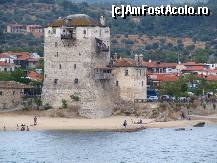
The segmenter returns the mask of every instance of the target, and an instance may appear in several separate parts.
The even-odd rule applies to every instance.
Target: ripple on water
[[[0,132],[0,162],[41,162],[52,163],[58,162],[69,163],[73,162],[80,163],[108,163],[118,163],[122,162],[127,163],[134,163],[167,162],[176,163],[191,162],[189,163],[198,162],[196,163],[205,162],[216,162],[217,158],[216,156],[217,150],[217,141],[216,137],[217,133],[217,127],[214,126],[210,127],[206,127],[198,129],[188,130],[181,132],[174,131],[174,129],[149,129],[142,131],[131,133],[98,132],[59,132],[55,131],[43,132]]]

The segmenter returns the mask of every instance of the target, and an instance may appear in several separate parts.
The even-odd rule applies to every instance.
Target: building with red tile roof
[[[39,61],[41,57],[38,55],[34,53],[24,52],[18,52],[8,51],[10,52],[1,53],[0,56],[0,61],[3,61],[9,63],[13,63],[20,66],[25,69],[37,68],[36,67],[38,66]]]
[[[0,72],[9,72],[13,71],[17,68],[20,67],[12,63],[9,63],[0,61]]]
[[[210,75],[206,77],[206,80],[211,81],[217,81],[217,75]]]
[[[27,75],[28,78],[32,80],[41,81],[43,80],[43,76],[42,75],[37,73],[38,72],[33,71],[29,71]]]
[[[143,65],[144,63],[145,67],[147,67],[147,72],[152,73],[176,73],[177,71],[176,69],[177,63],[168,63],[153,61],[145,62],[144,60]]]
[[[154,88],[159,88],[160,84],[163,82],[173,82],[177,80],[178,79],[178,75],[177,74],[173,74],[169,73],[170,74],[164,73],[149,73],[148,75],[147,73],[148,86]]]

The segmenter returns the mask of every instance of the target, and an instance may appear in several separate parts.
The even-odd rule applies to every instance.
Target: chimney
[[[138,57],[138,62],[141,64],[143,61],[143,54],[140,54]]]
[[[137,65],[139,61],[139,58],[137,54],[135,54],[135,59]]]
[[[113,58],[114,61],[116,61],[118,57],[117,53],[114,53]]]
[[[100,20],[101,25],[105,26],[105,18],[106,17],[102,16],[101,15]]]

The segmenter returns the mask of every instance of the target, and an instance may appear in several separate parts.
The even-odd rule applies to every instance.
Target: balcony
[[[95,68],[95,79],[98,80],[108,80],[112,78],[112,75],[111,70],[113,69],[105,67],[103,68]]]
[[[75,40],[75,38],[74,34],[61,34],[61,40]]]
[[[99,52],[108,52],[109,50],[109,46],[106,46],[105,42],[104,44],[103,41],[97,38],[95,38],[96,40],[96,50]]]

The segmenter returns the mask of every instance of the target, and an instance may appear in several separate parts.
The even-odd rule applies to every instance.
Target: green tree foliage
[[[199,78],[194,75],[190,74],[191,75],[186,75],[180,78],[174,82],[166,82],[161,84],[160,91],[161,95],[166,94],[177,97],[185,96],[189,96],[187,92],[192,92],[196,95],[201,95],[204,93],[212,91],[212,92],[216,93],[217,91],[217,82],[210,82],[204,79]],[[190,89],[189,84],[192,83],[196,84],[196,86],[195,88],[191,88]]]
[[[25,78],[26,74],[24,70],[19,68],[20,69],[17,69],[13,72],[0,72],[0,81],[16,81],[22,83],[30,83],[30,80]]]

